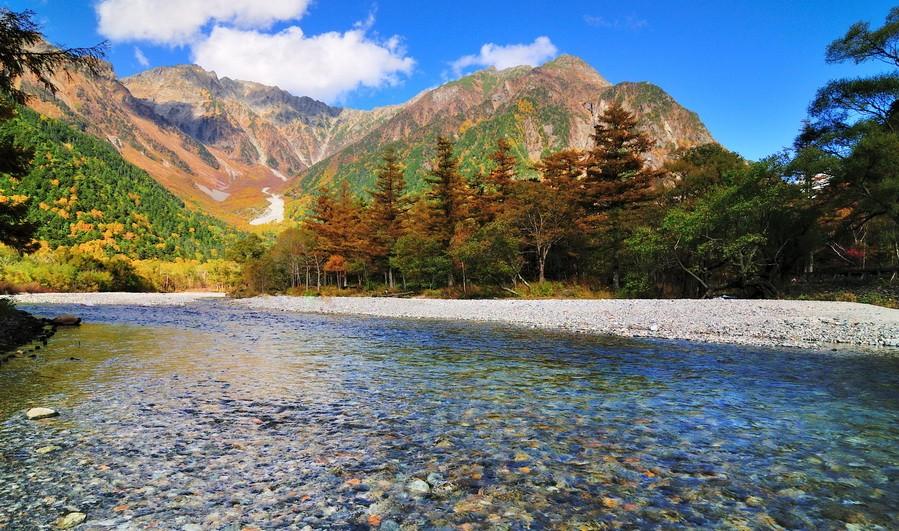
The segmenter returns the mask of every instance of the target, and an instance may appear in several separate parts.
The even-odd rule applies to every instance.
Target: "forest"
[[[359,292],[410,293],[422,291],[437,296],[545,296],[712,297],[716,296],[836,298],[896,306],[899,247],[899,8],[894,8],[881,29],[858,23],[826,49],[829,63],[882,62],[890,71],[874,77],[834,80],[819,90],[793,148],[759,161],[748,161],[714,143],[682,151],[657,170],[644,161],[651,144],[632,113],[613,102],[596,120],[592,149],[551,152],[534,165],[537,178],[518,176],[510,144],[499,138],[488,172],[462,173],[451,138],[436,138],[424,193],[406,193],[402,161],[388,148],[375,172],[376,184],[365,199],[355,196],[347,185],[321,190],[304,221],[286,230],[267,248],[257,236],[245,237],[236,256],[244,265],[243,292]]]

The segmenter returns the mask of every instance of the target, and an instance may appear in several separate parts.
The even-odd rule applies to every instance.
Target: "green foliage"
[[[16,117],[0,126],[0,134],[13,138],[17,146],[35,154],[29,172],[20,178],[6,173],[0,174],[0,194],[29,196],[28,219],[39,227],[35,236],[52,247],[79,245],[85,250],[101,250],[109,255],[123,254],[136,258],[197,258],[214,256],[220,253],[223,243],[233,237],[235,231],[209,216],[185,209],[185,205],[143,171],[128,163],[107,143],[75,130],[61,122],[43,117],[26,108],[19,108]]]
[[[491,285],[514,284],[524,264],[524,259],[520,253],[521,241],[513,225],[496,220],[480,228],[458,245],[454,246],[450,252],[451,257],[463,265],[463,272],[467,281]]]
[[[773,295],[782,275],[802,258],[813,240],[815,213],[804,200],[801,189],[782,180],[783,168],[778,161],[772,159],[750,165],[745,171],[728,173],[723,181],[691,203],[679,205],[667,211],[658,227],[654,229],[647,227],[635,233],[627,242],[637,265],[650,266],[656,276],[677,279],[677,284],[694,286],[686,295],[710,296],[720,293],[735,293],[743,295]],[[641,291],[645,291],[645,284],[635,284]]]
[[[402,273],[408,285],[431,288],[441,284],[450,272],[452,265],[450,257],[446,253],[443,243],[437,238],[415,233],[403,236],[397,241],[390,259],[390,265]]]

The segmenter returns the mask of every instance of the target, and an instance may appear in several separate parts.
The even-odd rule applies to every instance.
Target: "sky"
[[[831,79],[872,74],[882,69],[877,65],[826,65],[824,48],[857,20],[880,26],[892,5],[892,0],[804,0],[658,1],[555,0],[551,1],[477,0],[430,1],[371,0],[0,0],[0,5],[16,10],[33,9],[49,40],[60,45],[80,46],[109,41],[108,57],[121,77],[154,67],[194,62],[222,76],[261,82],[337,105],[364,109],[407,101],[417,93],[486,66],[501,68],[522,64],[538,65],[562,53],[581,56],[611,82],[648,81],[660,86],[688,109],[697,112],[718,142],[750,159],[759,159],[791,145],[817,89]]]

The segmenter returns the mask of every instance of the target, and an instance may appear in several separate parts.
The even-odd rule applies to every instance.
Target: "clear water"
[[[84,316],[88,325],[58,333],[36,359],[20,358],[0,370],[0,528],[27,529],[46,527],[71,510],[87,513],[86,529],[178,529],[193,523],[205,529],[280,528],[486,529],[657,528],[899,528],[899,357],[753,349],[672,342],[633,342],[466,324],[264,313],[233,308],[225,302],[207,302],[181,308],[33,307],[40,314],[71,312]],[[50,406],[62,412],[57,419],[29,423],[22,412],[32,406]],[[425,496],[409,490],[414,479],[428,480],[435,488]],[[48,446],[60,447],[44,455],[35,451]]]

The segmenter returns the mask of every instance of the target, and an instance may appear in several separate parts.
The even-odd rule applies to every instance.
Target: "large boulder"
[[[58,412],[52,409],[41,407],[35,407],[37,408],[32,408],[27,411],[26,415],[29,420],[37,420],[59,416]]]
[[[53,325],[60,326],[78,326],[81,322],[81,318],[70,314],[63,314],[52,319],[51,321]]]

